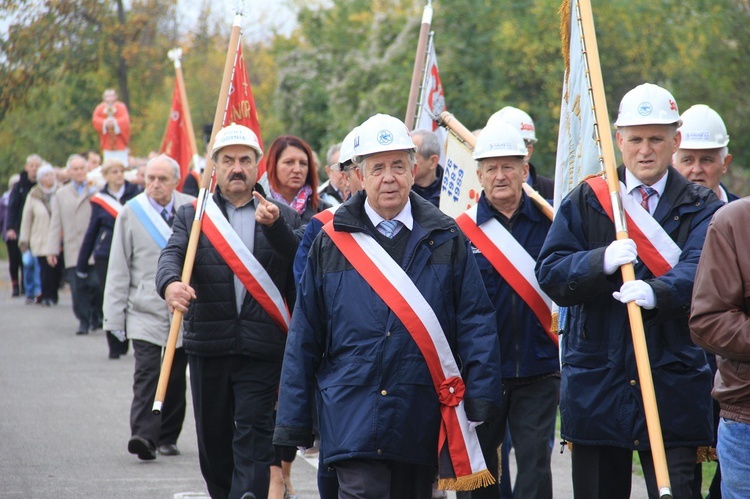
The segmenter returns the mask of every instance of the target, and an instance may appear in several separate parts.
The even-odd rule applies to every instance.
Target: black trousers
[[[181,432],[186,409],[186,375],[187,357],[182,348],[176,349],[163,408],[161,415],[154,415],[152,409],[161,367],[162,347],[142,340],[133,340],[133,347],[135,359],[135,365],[133,389],[133,398],[130,415],[131,435],[138,435],[150,441],[156,446],[164,444],[175,444]]]
[[[94,326],[102,323],[102,303],[101,296],[99,292],[99,283],[97,275],[92,268],[88,268],[88,274],[86,278],[77,277],[74,266],[66,269],[67,279],[71,286],[71,290],[74,314],[79,321],[80,328],[87,330]]]
[[[339,499],[430,499],[432,494],[432,483],[437,471],[435,466],[419,465],[388,460],[368,459],[349,459],[337,462],[333,466],[338,476],[339,488]]]
[[[37,257],[40,268],[41,292],[41,300],[48,300],[56,304],[58,301],[58,294],[62,272],[62,264],[59,260],[55,267],[51,267],[47,262],[46,257]]]
[[[13,285],[18,285],[22,288],[23,287],[22,270],[22,259],[20,249],[19,249],[17,240],[10,240],[6,242],[8,252],[9,268],[9,274]],[[20,275],[21,279],[18,279]]]
[[[274,407],[281,369],[281,361],[271,362],[253,359],[243,355],[230,355],[211,357],[188,355],[201,470],[210,496],[214,499],[239,499],[247,492],[253,493],[257,499],[267,499],[270,477],[270,466],[274,458],[274,451],[272,441],[274,426]]]
[[[632,450],[608,446],[591,446],[574,443],[572,453],[572,472],[574,495],[576,499],[606,498],[611,499],[630,498],[632,474]],[[676,499],[693,497],[693,471],[696,459],[697,447],[666,448],[666,455],[672,495]],[[652,456],[650,451],[639,451],[649,499],[659,499]]]

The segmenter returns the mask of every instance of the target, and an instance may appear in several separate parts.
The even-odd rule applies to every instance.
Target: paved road
[[[131,353],[118,360],[108,360],[105,336],[101,330],[85,336],[75,336],[76,323],[71,312],[69,292],[63,291],[60,306],[46,308],[36,305],[24,305],[23,299],[10,299],[8,280],[0,280],[0,498],[156,498],[171,499],[207,497],[199,468],[193,418],[190,400],[183,432],[178,444],[183,454],[176,457],[158,457],[155,461],[142,462],[127,452],[133,360]],[[317,498],[315,468],[303,459],[298,459],[293,468],[292,477],[300,499]],[[570,453],[561,455],[557,446],[553,454],[555,497],[573,497],[570,482]],[[645,497],[641,479],[635,478],[633,497]],[[7,264],[0,262],[4,279]]]

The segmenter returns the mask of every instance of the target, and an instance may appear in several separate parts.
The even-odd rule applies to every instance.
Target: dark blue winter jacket
[[[561,402],[562,436],[571,442],[592,445],[606,445],[641,450],[650,448],[626,305],[611,297],[623,285],[620,273],[605,275],[603,267],[605,249],[615,238],[614,225],[605,213],[589,185],[583,182],[562,201],[541,252],[536,269],[540,286],[558,305],[570,308],[561,343],[562,359]],[[687,324],[695,273],[709,222],[713,214],[722,204],[713,192],[706,188],[689,182],[670,166],[666,185],[653,216],[682,250],[678,263],[666,274],[656,278],[639,258],[635,266],[635,276],[653,286],[657,308],[642,311],[646,340],[665,445],[669,447],[709,445],[712,441],[711,400],[711,374],[704,351],[692,342]],[[624,166],[618,169],[619,177],[624,179]]]

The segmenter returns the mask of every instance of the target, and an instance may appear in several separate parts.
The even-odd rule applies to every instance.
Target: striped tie
[[[394,236],[400,222],[396,220],[382,220],[378,225],[378,229],[385,237],[391,238]]]
[[[649,202],[649,198],[653,195],[657,194],[656,190],[650,187],[641,184],[638,188],[640,192],[641,196],[641,205],[646,211],[650,213]]]

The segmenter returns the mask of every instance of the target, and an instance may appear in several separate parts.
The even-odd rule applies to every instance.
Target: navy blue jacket
[[[473,253],[479,266],[486,289],[496,311],[496,323],[499,337],[503,379],[529,377],[559,372],[559,356],[557,346],[546,332],[532,310],[526,303],[500,275],[482,253],[472,245]],[[525,193],[522,193],[520,206],[512,221],[512,227],[508,230],[535,261],[538,256],[552,222],[537,209]],[[477,224],[480,225],[494,217],[500,219],[501,215],[492,207],[483,191],[477,206]]]
[[[116,219],[97,203],[91,202],[92,207],[90,222],[81,247],[77,264],[76,271],[80,273],[88,273],[88,262],[92,252],[97,260],[101,259],[108,260],[110,252],[113,231]],[[122,206],[128,201],[139,194],[137,186],[126,181],[123,195],[119,202]],[[101,194],[109,196],[116,201],[115,198],[106,186],[101,190]]]
[[[436,170],[436,180],[427,187],[421,187],[414,183],[411,190],[416,193],[426,200],[433,204],[434,206],[439,208],[440,195],[441,191],[444,170],[442,166],[437,165]]]
[[[312,446],[314,404],[317,396],[321,452],[327,464],[351,458],[385,459],[428,465],[437,465],[438,433],[441,419],[438,398],[424,358],[403,324],[351,265],[325,232],[321,232],[313,244],[300,286],[284,359],[274,442],[283,445]],[[413,192],[410,196],[414,221],[401,265],[435,312],[460,367],[466,385],[465,406],[468,418],[475,421],[491,420],[500,406],[502,394],[498,343],[492,306],[482,285],[475,260],[470,256],[468,243],[453,220]],[[364,210],[365,192],[358,192],[336,211],[333,223],[337,231],[373,233]]]
[[[605,275],[603,265],[605,248],[615,239],[614,224],[610,221],[588,184],[582,183],[563,200],[541,252],[536,269],[540,286],[558,305],[570,308],[561,341],[562,361],[561,402],[562,436],[571,442],[592,445],[607,445],[640,450],[650,448],[626,307],[611,296],[622,284],[620,273]],[[657,279],[640,260],[635,265],[635,276],[653,286],[657,308],[643,311],[646,340],[665,445],[669,447],[709,445],[712,441],[711,374],[704,351],[692,342],[687,323],[695,274],[708,225],[713,214],[722,204],[710,189],[689,182],[670,166],[666,187],[653,216],[682,250],[679,262],[668,272]],[[617,173],[624,179],[624,166]]]
[[[18,236],[20,232],[22,214],[26,198],[32,188],[36,185],[36,181],[31,181],[28,177],[28,172],[21,172],[19,181],[14,185],[11,191],[8,202],[8,207],[5,224],[6,230],[14,230]]]

